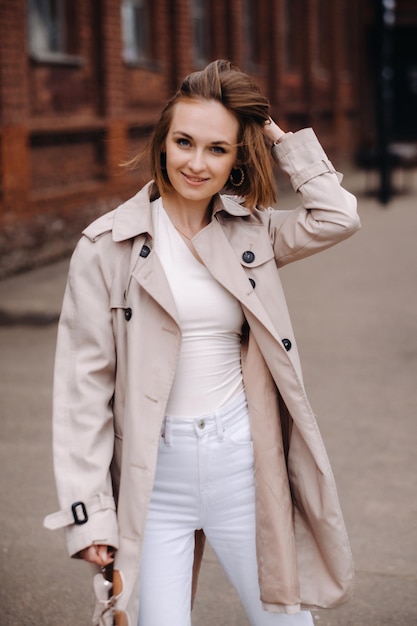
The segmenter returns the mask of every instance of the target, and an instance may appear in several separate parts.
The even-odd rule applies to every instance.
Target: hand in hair
[[[272,143],[276,143],[280,141],[284,137],[286,133],[270,118],[265,123],[263,127],[265,135],[270,139]]]

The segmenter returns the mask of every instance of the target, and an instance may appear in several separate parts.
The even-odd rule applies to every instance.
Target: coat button
[[[284,338],[282,341],[283,346],[285,347],[286,351],[289,351],[291,349],[292,345],[291,341],[287,338]]]
[[[255,254],[251,251],[245,251],[242,256],[243,261],[246,263],[252,263],[255,259]]]
[[[131,319],[132,315],[132,310],[130,307],[125,309],[125,320],[128,321]]]
[[[140,256],[144,258],[146,258],[150,253],[150,248],[146,244],[144,245],[143,245],[141,250],[140,252]]]
[[[249,281],[253,288],[253,290],[256,286],[256,283],[254,279],[250,278],[249,277]]]

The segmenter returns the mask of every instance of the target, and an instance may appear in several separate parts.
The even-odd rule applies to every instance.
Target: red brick
[[[186,74],[196,69],[193,56],[191,0],[151,0],[155,17],[155,57],[150,65],[131,67],[123,61],[120,10],[121,0],[91,0],[71,4],[70,30],[74,31],[70,51],[82,60],[79,64],[41,63],[28,58],[26,0],[0,0],[0,231],[0,276],[3,260],[15,246],[21,247],[20,264],[29,248],[32,259],[37,240],[44,249],[49,236],[51,249],[66,251],[83,224],[135,192],[146,176],[146,166],[137,172],[127,172],[118,166],[136,150],[142,150],[162,106]],[[291,73],[285,70],[283,12],[284,0],[255,0],[258,40],[255,62],[247,59],[247,45],[244,34],[244,0],[212,0],[205,4],[208,12],[209,60],[228,57],[254,76],[270,100],[273,114],[288,130],[306,124],[314,124],[323,134],[325,147],[352,156],[361,138],[360,117],[363,80],[359,59],[372,12],[357,0],[336,0],[330,3],[332,29],[326,38],[331,66],[327,73],[317,72],[317,47],[320,34],[316,0],[306,0],[298,17],[294,37],[303,58],[299,70]],[[358,46],[351,50],[341,50],[345,27],[342,8],[347,2],[352,16],[351,24]],[[415,4],[410,0],[397,0],[404,6],[409,20]],[[66,238],[57,235],[58,231],[69,233]]]

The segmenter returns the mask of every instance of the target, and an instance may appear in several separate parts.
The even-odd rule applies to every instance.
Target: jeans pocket
[[[229,426],[226,426],[224,433],[225,438],[235,444],[240,445],[246,445],[252,443],[252,438],[250,424],[248,415],[245,415],[237,422]]]

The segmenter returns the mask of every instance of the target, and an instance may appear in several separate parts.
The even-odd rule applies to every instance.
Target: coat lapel
[[[197,235],[193,241],[197,251],[207,268],[216,280],[241,302],[242,306],[252,313],[280,344],[280,338],[269,317],[251,285],[238,259],[234,250],[230,244],[223,229],[217,220],[213,220],[210,224]]]
[[[235,216],[242,217],[250,215],[250,211],[234,199],[217,196],[214,205],[214,218],[209,225],[194,237],[193,242],[196,250],[204,264],[216,280],[241,302],[242,306],[259,321],[277,342],[281,347],[281,340],[271,319],[250,283],[234,249],[230,243],[222,226],[216,218],[216,212],[223,211]],[[138,194],[121,206],[116,212],[113,230],[113,240],[119,241],[134,237],[131,261],[131,274],[138,283],[174,320],[178,324],[178,313],[164,270],[152,246],[153,238],[153,226],[149,195],[150,185],[148,183]],[[143,245],[149,246],[149,253],[146,257],[141,255]]]
[[[117,242],[133,239],[129,276],[133,277],[137,282],[174,320],[178,325],[178,316],[175,304],[167,279],[160,262],[153,248],[153,226],[150,199],[151,181],[139,193],[118,208],[115,214],[113,229],[113,239]],[[128,290],[131,286],[131,280],[129,279]]]
[[[151,251],[146,258],[140,256],[140,251],[136,253],[137,259],[132,274],[133,277],[139,284],[166,312],[179,326],[178,314],[171,290],[161,263],[155,251],[151,249]]]

